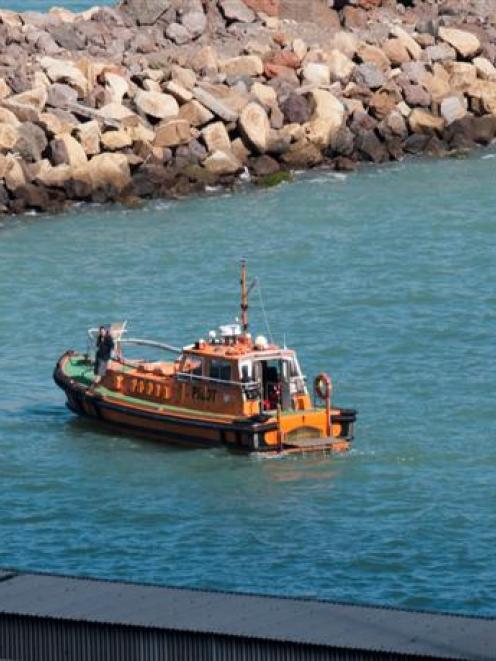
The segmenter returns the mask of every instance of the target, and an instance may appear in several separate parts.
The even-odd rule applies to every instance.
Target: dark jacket
[[[114,342],[109,333],[103,337],[98,336],[97,341],[97,346],[96,359],[102,361],[106,361],[110,360],[111,354],[114,349]]]

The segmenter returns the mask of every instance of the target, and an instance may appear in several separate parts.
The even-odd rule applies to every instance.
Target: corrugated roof
[[[35,574],[16,574],[0,581],[0,612],[6,613],[80,621],[156,628],[322,645],[330,647],[381,651],[444,658],[492,659],[496,658],[496,619],[468,617],[333,603],[329,602],[182,589]]]

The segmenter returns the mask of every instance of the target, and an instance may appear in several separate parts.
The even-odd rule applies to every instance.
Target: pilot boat
[[[181,349],[164,343],[141,339],[127,339],[125,324],[114,324],[111,328],[115,349],[104,376],[98,384],[94,383],[92,352],[67,351],[58,360],[54,373],[55,383],[65,391],[68,408],[76,414],[90,418],[105,426],[110,425],[126,432],[181,445],[210,447],[221,445],[236,451],[272,455],[317,451],[342,452],[348,449],[353,439],[356,410],[335,407],[332,403],[332,382],[327,374],[321,373],[315,379],[310,393],[295,351],[272,343],[261,335],[254,337],[249,333],[248,310],[249,294],[256,282],[248,288],[246,264],[243,260],[241,270],[241,321],[222,326],[216,331],[210,331],[206,340],[200,339]],[[128,345],[153,348],[175,353],[173,360],[133,360],[125,355]],[[94,341],[95,329],[89,331],[89,337]]]

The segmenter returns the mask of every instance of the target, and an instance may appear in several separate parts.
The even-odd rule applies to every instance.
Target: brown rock
[[[21,122],[26,121],[36,121],[43,110],[47,100],[47,90],[43,87],[39,87],[7,98],[3,102],[4,107],[11,111]]]
[[[263,107],[257,103],[251,102],[243,110],[239,119],[239,128],[245,142],[252,148],[260,153],[264,153],[267,149],[270,133],[270,123],[266,112]]]
[[[20,162],[17,158],[10,154],[6,156],[0,156],[0,179],[4,179],[6,188],[10,191],[14,191],[19,187],[25,184],[26,180],[23,169]]]
[[[220,66],[220,70],[228,76],[257,76],[262,74],[264,70],[264,65],[261,58],[255,55],[247,55],[245,56],[240,56],[232,58],[221,63]]]
[[[49,194],[43,186],[28,183],[15,187],[15,197],[21,200],[26,207],[30,209],[34,209],[40,211],[46,211],[52,206]]]
[[[18,139],[19,134],[17,128],[9,124],[0,123],[0,150],[4,152],[12,150]]]
[[[71,61],[58,60],[45,56],[39,61],[49,79],[54,83],[56,82],[67,83],[77,91],[79,98],[84,98],[87,94],[89,90],[89,86],[88,81],[80,69]]]
[[[280,0],[243,0],[245,4],[256,12],[262,12],[268,16],[278,16],[280,8]]]
[[[416,60],[420,60],[422,55],[422,49],[415,39],[399,25],[394,25],[391,29],[391,34],[398,39],[408,52],[412,59]]]
[[[223,175],[235,174],[241,171],[243,167],[241,163],[232,152],[216,151],[204,160],[203,165],[207,171],[220,176]]]
[[[192,135],[191,130],[191,126],[187,120],[178,118],[180,119],[171,119],[159,125],[156,130],[156,134],[154,142],[154,147],[173,147],[188,143],[191,139]]]
[[[479,52],[481,45],[479,39],[472,33],[461,30],[442,26],[440,27],[438,32],[439,38],[457,50],[460,55],[465,58],[471,58]]]
[[[291,145],[289,149],[282,155],[282,160],[289,166],[295,168],[311,168],[322,163],[324,157],[321,150],[314,144],[303,139]]]
[[[101,137],[101,143],[105,150],[110,151],[118,151],[132,145],[132,140],[128,132],[122,128],[118,130],[110,130],[103,133]]]
[[[123,154],[108,154],[104,153],[93,157],[88,163],[86,169],[95,189],[102,186],[109,185],[120,191],[124,189],[131,181],[130,169],[127,157]]]
[[[81,144],[70,135],[68,134],[63,134],[51,142],[50,145],[52,157],[52,163],[55,165],[67,164],[74,168],[80,167],[86,165],[87,159],[85,152]]]
[[[360,49],[359,47],[358,56],[364,64],[371,64],[375,66],[381,71],[385,71],[391,67],[391,63],[385,52],[381,48],[367,44],[364,44]]]
[[[135,102],[138,109],[143,113],[155,119],[167,119],[177,117],[179,113],[179,107],[175,99],[172,95],[153,92],[139,91],[135,97]]]
[[[441,117],[435,116],[428,112],[427,111],[416,108],[411,113],[408,118],[408,122],[411,130],[415,133],[430,133],[442,130],[445,124],[444,119]]]
[[[369,100],[369,108],[371,113],[378,119],[382,119],[389,115],[393,111],[397,104],[397,100],[394,95],[386,91],[376,91]]]
[[[205,125],[213,119],[214,115],[206,108],[195,99],[180,106],[179,118],[187,120],[191,126],[198,127]]]
[[[355,64],[347,55],[336,49],[332,49],[327,59],[327,63],[329,67],[330,77],[332,81],[337,81],[344,82],[349,80],[352,75],[355,68]]]
[[[388,39],[383,45],[384,52],[390,61],[393,66],[398,66],[406,62],[410,61],[410,56],[408,50],[400,39],[396,38]]]
[[[100,153],[100,145],[101,133],[99,125],[96,120],[93,120],[80,125],[77,129],[76,134],[87,156],[92,156]]]
[[[205,127],[202,131],[202,137],[209,152],[221,151],[228,152],[231,150],[231,142],[225,126],[222,122],[216,122]]]

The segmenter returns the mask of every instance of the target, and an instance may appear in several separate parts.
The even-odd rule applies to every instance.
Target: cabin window
[[[240,373],[239,375],[242,382],[247,382],[252,381],[253,376],[252,373],[252,363],[250,362],[243,362],[245,363],[240,363]]]
[[[203,361],[201,358],[194,356],[190,356],[185,360],[183,368],[183,372],[191,374],[197,376],[202,376],[203,372]]]
[[[225,381],[229,381],[231,378],[231,367],[230,362],[221,360],[213,359],[210,364],[210,368],[209,377],[215,379]]]

